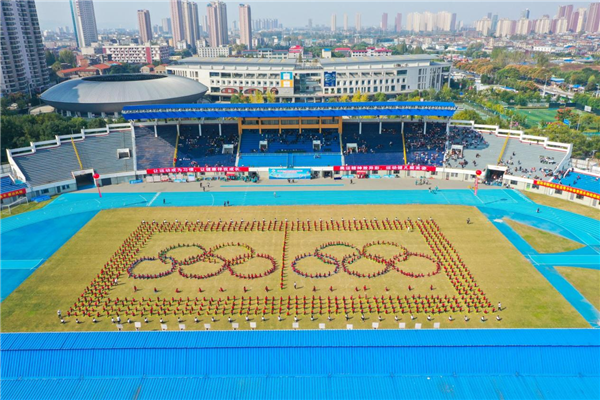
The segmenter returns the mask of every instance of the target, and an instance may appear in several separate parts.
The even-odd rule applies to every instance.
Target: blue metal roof
[[[52,333],[4,334],[0,336],[2,387],[3,399],[36,397],[57,399],[92,398],[298,398],[482,398],[486,397],[519,398],[598,398],[600,394],[600,336],[598,330],[480,330],[335,331],[238,331]]]
[[[356,103],[277,103],[255,104],[192,104],[148,105],[128,106],[124,107],[122,113],[125,119],[132,120],[174,118],[223,118],[306,117],[375,116],[423,116],[452,117],[456,110],[455,104],[448,102],[358,102]]]

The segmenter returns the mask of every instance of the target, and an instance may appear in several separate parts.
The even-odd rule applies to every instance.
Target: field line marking
[[[157,192],[155,195],[147,205],[147,207],[150,207],[152,204],[158,197],[161,193],[162,192]]]

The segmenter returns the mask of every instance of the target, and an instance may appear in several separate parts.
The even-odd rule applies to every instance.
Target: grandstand
[[[196,124],[192,125],[181,125],[178,143],[177,166],[185,167],[218,166],[234,166],[239,139],[237,131],[237,126],[233,124],[220,124],[221,130],[218,124],[205,124],[203,125]]]
[[[521,132],[474,124],[470,121],[449,120],[456,107],[451,103],[432,103],[388,102],[384,103],[317,103],[242,105],[236,104],[197,104],[178,107],[154,105],[125,107],[123,115],[133,123],[99,130],[92,130],[23,148],[10,151],[13,166],[18,177],[31,185],[33,194],[55,194],[46,190],[54,184],[56,192],[79,189],[94,184],[90,173],[100,173],[102,185],[138,180],[146,174],[167,173],[156,179],[149,177],[149,182],[182,178],[170,176],[166,168],[185,168],[186,172],[199,173],[212,172],[202,168],[245,168],[244,173],[267,173],[269,168],[311,168],[313,176],[339,177],[354,174],[358,168],[372,167],[371,171],[377,171],[379,166],[395,166],[386,170],[393,176],[408,177],[411,169],[429,167],[432,177],[438,168],[445,169],[445,179],[473,181],[475,169],[484,170],[484,181],[498,185],[517,182],[511,178],[546,179],[565,167],[570,157],[570,145],[550,142],[547,138],[528,136]],[[369,177],[379,177],[379,172],[372,172]],[[85,183],[80,176],[87,175]]]
[[[7,174],[3,174],[0,178],[0,200],[3,205],[12,203],[15,199],[12,197],[18,197],[26,195],[28,187],[26,183],[15,181],[11,175]]]
[[[18,172],[17,176],[34,187],[56,184],[64,190],[73,189],[79,189],[93,185],[92,174],[96,173],[104,175],[127,174],[133,174],[135,170],[135,153],[129,124],[116,125],[111,129],[97,129],[71,136],[57,137],[55,140],[32,144],[32,146],[9,151],[13,166]]]
[[[594,193],[600,194],[600,177],[586,174],[580,171],[575,171],[571,169],[566,172],[561,173],[552,180],[552,182],[578,189],[585,190]]]
[[[172,125],[156,126],[156,134],[152,127],[141,125],[135,125],[134,128],[136,145],[137,161],[137,169],[143,169],[158,168],[172,165],[174,156],[177,137],[177,133],[176,126]]]

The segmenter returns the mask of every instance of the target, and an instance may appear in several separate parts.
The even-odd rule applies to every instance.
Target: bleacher
[[[17,183],[9,176],[5,176],[1,178],[0,179],[0,193],[3,194],[22,189],[27,188],[27,185],[24,183]]]
[[[222,131],[220,136],[218,124],[202,124],[202,136],[200,134],[198,125],[181,125],[178,146],[177,166],[185,167],[212,166],[234,166],[238,144],[237,124],[223,124],[221,127]],[[233,154],[223,154],[223,145],[233,145]]]
[[[137,161],[137,168],[141,170],[153,168],[159,168],[172,167],[177,133],[176,126],[172,125],[158,125],[157,130],[158,138],[154,134],[154,126],[135,126]]]
[[[341,165],[341,152],[338,132],[306,132],[301,133],[295,132],[262,132],[245,131],[242,136],[240,147],[240,156],[238,166],[259,167],[309,167]],[[312,143],[317,140],[321,142],[321,151],[315,151]],[[260,150],[260,141],[268,141],[267,149]]]
[[[72,171],[81,170],[73,148],[70,142],[56,147],[44,149],[37,149],[35,153],[13,157],[15,162],[24,175],[27,181],[32,186],[44,185],[45,184],[73,179]]]
[[[359,128],[357,123],[348,123],[344,125],[344,130],[342,136],[342,144],[344,151],[345,164],[350,165],[387,165],[404,164],[404,147],[399,127],[399,124],[384,123],[381,135],[379,132],[379,123],[362,123],[362,133],[359,134]],[[350,144],[356,144],[357,148],[355,151],[347,146]]]
[[[133,157],[118,159],[117,149],[130,149],[130,155],[133,150],[130,130],[112,131],[109,135],[95,136],[88,136],[82,141],[74,141],[82,164],[80,165],[71,140],[65,140],[58,146],[41,149],[37,148],[35,153],[17,156],[13,156],[15,162],[32,186],[36,186],[73,179],[72,171],[91,169],[100,174],[106,174],[133,171]]]
[[[568,172],[560,174],[551,181],[552,182],[571,187],[595,193],[600,193],[600,178],[595,176],[585,174],[576,172]]]
[[[438,123],[428,123],[426,133],[422,122],[409,123],[405,123],[404,133],[405,137],[408,164],[427,165],[441,166],[443,162],[446,140],[446,125]]]
[[[450,158],[448,166],[452,168],[485,169],[489,165],[507,166],[506,174],[534,179],[542,179],[551,176],[556,166],[564,157],[566,153],[545,149],[542,145],[523,143],[515,138],[510,138],[507,143],[505,137],[498,137],[494,134],[483,133],[482,138],[478,140],[476,136],[470,136],[470,145],[463,148],[463,159]],[[503,147],[504,151],[499,162]]]
[[[132,171],[134,170],[133,157],[133,147],[130,129],[121,131],[112,131],[109,135],[95,136],[86,136],[85,140],[75,143],[80,159],[84,169],[91,169],[100,174],[108,174]],[[118,157],[117,149],[129,149],[129,157]],[[63,146],[72,145],[69,143],[63,143]]]

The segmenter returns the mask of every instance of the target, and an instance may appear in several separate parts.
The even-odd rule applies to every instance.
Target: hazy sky
[[[574,4],[575,8],[582,7],[589,8],[589,2],[578,3],[559,1],[520,1],[512,0],[500,2],[484,0],[455,2],[451,1],[441,2],[428,2],[380,1],[376,2],[331,0],[326,2],[313,0],[300,2],[287,0],[237,1],[226,0],[228,7],[228,21],[239,20],[238,3],[251,4],[253,19],[266,18],[276,18],[287,27],[295,27],[306,26],[309,18],[313,18],[313,24],[321,24],[329,26],[331,14],[337,13],[337,26],[342,26],[344,13],[348,14],[350,27],[354,25],[354,15],[358,12],[362,13],[362,26],[378,26],[383,12],[388,12],[388,26],[392,26],[395,14],[400,12],[404,16],[410,12],[437,11],[449,11],[457,13],[457,19],[469,24],[491,12],[496,13],[502,18],[518,19],[522,10],[528,7],[531,11],[531,18],[535,19],[544,14],[555,16],[559,4]],[[150,10],[152,25],[160,24],[162,18],[170,17],[169,0],[124,1],[104,0],[94,0],[98,28],[137,28],[137,9],[146,9]],[[41,29],[54,29],[59,26],[72,26],[68,0],[36,0]],[[206,13],[204,7],[209,1],[196,1],[199,5],[201,20]]]

